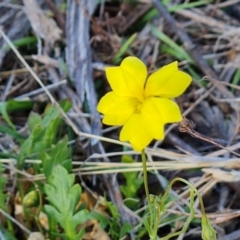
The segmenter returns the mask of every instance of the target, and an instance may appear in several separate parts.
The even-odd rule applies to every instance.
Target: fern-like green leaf
[[[76,207],[81,194],[81,189],[80,185],[74,183],[75,178],[74,174],[69,174],[65,168],[60,165],[58,165],[53,168],[52,174],[49,178],[47,184],[45,184],[44,189],[47,196],[48,202],[49,200],[49,205],[45,205],[45,209],[48,215],[60,224],[60,226],[64,229],[65,235],[67,239],[76,240],[80,239],[80,237],[84,234],[84,230],[77,231],[76,229],[78,225],[86,221],[89,217],[89,213],[85,209],[77,212]]]

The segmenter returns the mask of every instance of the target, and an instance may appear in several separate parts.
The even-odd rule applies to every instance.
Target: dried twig
[[[90,112],[92,115],[91,124],[91,128],[83,129],[84,132],[90,132],[99,135],[101,134],[100,125],[100,117],[96,110],[97,100],[93,82],[92,71],[92,61],[90,44],[89,27],[89,16],[86,15],[86,11],[91,15],[96,5],[96,1],[92,1],[90,2],[85,0],[77,1],[72,1],[68,0],[67,19],[66,23],[67,27],[67,46],[66,50],[67,54],[67,63],[70,77],[75,83],[76,88],[78,96],[81,102],[87,101],[89,108]],[[92,146],[98,142],[96,140],[92,141]]]
[[[201,135],[201,134],[196,131],[192,129],[192,122],[186,118],[183,118],[182,122],[178,125],[180,126],[178,127],[180,132],[185,132],[189,134],[193,137],[197,138],[212,144],[220,148],[224,149],[237,156],[240,157],[240,154],[225,147],[220,144],[215,142],[212,140],[206,137]]]

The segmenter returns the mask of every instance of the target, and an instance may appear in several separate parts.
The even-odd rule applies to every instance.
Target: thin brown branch
[[[201,134],[196,131],[192,129],[191,124],[192,126],[192,122],[186,118],[183,118],[182,122],[178,125],[180,126],[178,127],[180,132],[184,132],[187,133],[193,137],[197,138],[212,144],[220,148],[224,149],[233,154],[239,157],[240,157],[240,154],[227,148],[216,142],[206,137],[201,135]]]

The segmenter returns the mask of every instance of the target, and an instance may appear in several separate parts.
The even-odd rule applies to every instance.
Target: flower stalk
[[[165,124],[181,122],[182,116],[179,106],[173,99],[181,95],[190,84],[192,80],[191,76],[184,72],[179,70],[177,61],[168,64],[148,76],[147,68],[141,60],[133,56],[129,56],[123,60],[120,66],[106,67],[106,76],[112,90],[104,95],[98,103],[97,110],[104,115],[102,122],[107,125],[116,126],[122,126],[119,137],[120,141],[129,142],[135,151],[139,152],[141,151],[144,185],[149,208],[150,222],[146,218],[145,225],[149,233],[150,238],[153,240],[157,239],[158,222],[160,222],[163,206],[160,207],[160,212],[156,213],[156,200],[154,206],[154,200],[150,197],[148,186],[146,157],[144,149],[150,144],[152,140],[163,140],[165,136],[164,131]]]
[[[154,226],[152,225],[153,223],[153,214],[151,205],[151,201],[149,191],[148,185],[147,172],[146,155],[144,150],[144,148],[141,152],[142,163],[143,171],[144,184],[146,196],[148,204],[150,216],[150,226]]]

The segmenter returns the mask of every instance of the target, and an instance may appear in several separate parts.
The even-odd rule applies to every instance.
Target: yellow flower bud
[[[32,191],[31,191],[24,196],[22,204],[24,204],[22,205],[29,208],[32,207],[36,207],[39,203],[39,195],[37,191],[38,190],[34,190]]]

